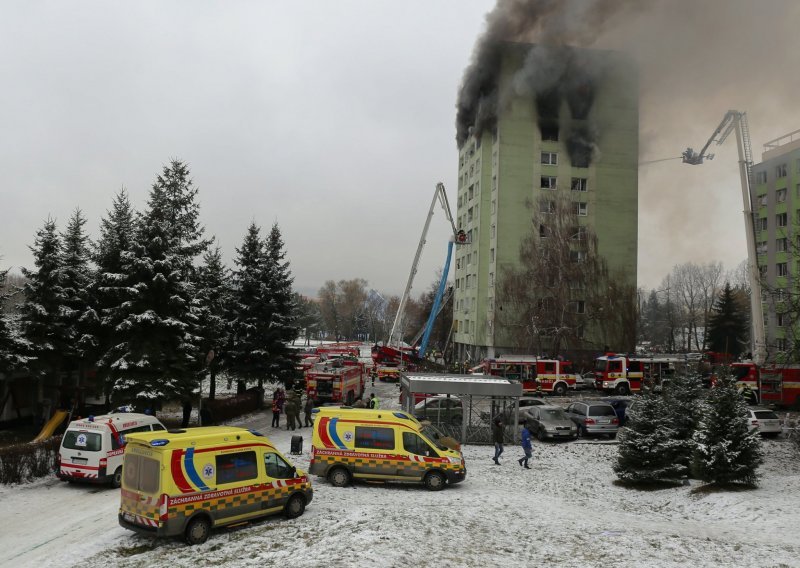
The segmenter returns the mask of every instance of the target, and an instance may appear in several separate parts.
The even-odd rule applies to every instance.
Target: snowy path
[[[315,498],[302,517],[290,521],[277,517],[237,529],[218,531],[203,546],[187,547],[178,541],[152,540],[131,533],[117,526],[118,491],[66,484],[52,479],[18,487],[0,487],[0,506],[6,515],[0,535],[0,566],[201,566],[228,564],[235,566],[413,566],[417,567],[466,566],[682,566],[800,566],[800,545],[793,527],[800,526],[800,461],[795,450],[785,440],[765,441],[767,457],[759,490],[692,494],[690,486],[656,491],[634,491],[615,486],[611,466],[617,446],[606,443],[535,444],[533,470],[524,470],[513,461],[522,451],[507,445],[501,468],[491,464],[491,447],[466,446],[467,481],[437,494],[412,486],[361,484],[340,490],[314,478]],[[287,455],[291,432],[269,428],[269,416],[261,413],[240,422],[267,433]],[[396,386],[381,383],[376,389],[385,403],[396,402]],[[307,468],[311,429],[303,429],[305,454],[294,460],[300,468]]]

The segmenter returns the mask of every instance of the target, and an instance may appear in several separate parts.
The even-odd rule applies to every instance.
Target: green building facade
[[[520,353],[506,338],[511,331],[502,329],[497,312],[497,283],[506,268],[520,266],[520,243],[533,229],[531,206],[552,194],[572,200],[578,223],[591,229],[597,237],[599,255],[606,260],[609,270],[636,287],[638,202],[638,75],[633,62],[619,53],[599,50],[567,49],[568,58],[559,60],[561,80],[552,80],[560,71],[541,73],[542,89],[530,75],[531,45],[513,44],[504,54],[498,77],[498,100],[495,126],[476,135],[473,131],[459,149],[457,225],[469,235],[470,244],[459,247],[456,254],[454,309],[454,342],[457,361],[474,361],[503,354]],[[597,334],[589,329],[583,338],[582,350],[595,352],[605,348]],[[587,135],[582,147],[591,153],[573,151],[576,135]]]

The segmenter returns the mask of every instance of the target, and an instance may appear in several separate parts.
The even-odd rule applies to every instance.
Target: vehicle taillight
[[[758,420],[754,419],[752,420],[751,421],[751,425],[756,426],[758,426],[759,423]]]
[[[619,424],[619,422],[618,418],[614,418],[611,420],[611,424]]]
[[[105,458],[101,458],[99,462],[99,467],[102,468],[106,468],[107,466],[107,459]]]
[[[594,424],[596,423],[594,419],[588,417],[584,419],[584,423],[585,425]]]

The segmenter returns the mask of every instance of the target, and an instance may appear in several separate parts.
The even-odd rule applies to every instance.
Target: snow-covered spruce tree
[[[80,385],[88,368],[94,365],[93,359],[97,354],[97,336],[99,319],[93,306],[90,295],[94,280],[94,273],[90,265],[90,240],[84,229],[87,220],[77,208],[68,222],[66,230],[61,234],[62,248],[61,253],[60,282],[64,293],[63,308],[61,314],[64,324],[66,339],[64,355],[64,370],[71,373],[77,371]]]
[[[5,284],[9,269],[4,270],[0,270],[0,375],[7,375],[16,370],[21,368],[27,362],[28,358],[25,354],[27,350],[26,344],[22,339],[19,334],[16,323],[6,312],[4,308],[11,300],[13,293],[9,292],[5,292]]]
[[[195,203],[196,191],[188,177],[188,170],[181,162],[173,161],[158,178],[151,191],[146,212],[137,220],[134,241],[121,255],[120,276],[112,295],[120,299],[116,305],[105,310],[107,321],[113,325],[111,346],[99,360],[99,367],[108,373],[113,383],[113,398],[115,402],[125,403],[137,400],[147,406],[168,399],[188,396],[196,389],[203,360],[199,355],[196,310],[191,306],[195,293],[193,282],[195,256],[207,248],[209,241],[202,239],[203,228],[198,223],[199,205]]]
[[[48,218],[41,229],[37,231],[34,245],[30,247],[33,254],[35,269],[22,268],[22,273],[28,279],[23,288],[25,300],[19,305],[21,330],[29,348],[28,354],[29,358],[28,367],[34,376],[38,378],[49,376],[57,384],[63,364],[63,355],[67,348],[68,337],[61,313],[64,306],[65,295],[60,283],[61,243],[54,220]]]
[[[260,236],[260,229],[253,221],[248,228],[241,246],[236,249],[237,256],[234,261],[237,268],[232,273],[232,291],[227,316],[231,331],[230,343],[226,351],[226,366],[230,374],[238,380],[238,391],[242,393],[247,383],[265,378],[270,370],[270,356],[266,340],[273,310],[270,304],[271,300],[264,282],[265,246]]]
[[[125,251],[131,250],[135,239],[136,217],[124,187],[114,198],[111,209],[101,221],[100,228],[100,237],[95,244],[93,258],[96,268],[96,276],[91,285],[90,296],[91,306],[100,319],[97,323],[96,336],[98,340],[96,362],[114,345],[115,334],[114,329],[121,321],[122,314],[117,308],[123,301],[123,294],[127,291],[121,284],[123,278],[122,269],[122,256]],[[99,366],[98,375],[103,381],[107,404],[109,402],[113,385],[106,368]]]
[[[618,477],[624,481],[642,484],[675,481],[685,476],[688,468],[678,459],[683,446],[675,437],[672,421],[665,407],[665,399],[647,390],[644,394],[637,396],[628,411],[626,426],[622,428],[619,438],[618,456],[613,468]]]
[[[206,363],[200,374],[210,374],[209,398],[213,400],[215,396],[216,384],[216,375],[224,367],[225,355],[225,349],[229,340],[229,327],[226,318],[226,307],[230,303],[229,280],[228,271],[222,263],[220,248],[218,247],[206,252],[203,258],[204,262],[197,272],[196,293],[195,301],[197,308],[198,321],[197,332],[200,339],[199,344],[199,350]]]
[[[690,468],[695,448],[694,435],[701,415],[704,392],[700,376],[681,373],[673,376],[664,388],[663,396],[664,400],[664,408],[673,432],[673,439],[677,445],[675,458],[683,467]]]
[[[740,483],[754,487],[758,480],[757,470],[763,461],[763,452],[757,430],[750,432],[748,428],[746,404],[737,390],[735,378],[731,376],[721,376],[714,387],[710,390],[702,417],[694,437],[696,446],[692,466],[694,476],[706,482],[721,485]]]
[[[297,361],[293,351],[289,346],[297,339],[299,332],[295,310],[296,306],[292,290],[293,277],[287,260],[281,233],[276,222],[272,227],[265,246],[264,281],[269,298],[272,314],[267,337],[267,348],[270,355],[270,365],[268,378],[273,381],[287,382],[295,378]]]

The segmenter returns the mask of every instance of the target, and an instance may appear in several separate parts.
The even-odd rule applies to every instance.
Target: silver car
[[[748,408],[748,426],[750,430],[758,430],[762,436],[775,437],[781,433],[782,429],[781,420],[775,412],[769,409],[754,407]]]
[[[531,406],[526,409],[525,416],[530,427],[540,441],[547,439],[569,439],[578,437],[578,429],[576,424],[567,416],[562,408],[550,405],[544,405],[540,406]]]
[[[577,425],[578,431],[578,436],[595,435],[600,435],[605,434],[612,438],[616,436],[619,428],[619,421],[613,407],[608,403],[600,401],[583,401],[570,403],[565,412],[567,416]]]

